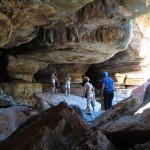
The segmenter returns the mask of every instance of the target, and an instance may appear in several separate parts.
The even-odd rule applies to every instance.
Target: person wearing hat
[[[93,112],[94,110],[95,103],[94,99],[95,101],[94,96],[94,92],[95,90],[92,84],[90,82],[89,84],[90,78],[86,77],[83,79],[85,80],[84,89],[82,100],[84,98],[86,98],[87,102],[87,107],[86,108],[87,114],[91,114],[90,115],[92,114],[91,105],[93,108]]]
[[[112,107],[112,101],[114,97],[114,82],[112,78],[108,77],[108,72],[104,72],[103,74],[104,78],[102,78],[102,87],[101,94],[103,95],[104,99],[104,106],[105,110],[106,110]]]

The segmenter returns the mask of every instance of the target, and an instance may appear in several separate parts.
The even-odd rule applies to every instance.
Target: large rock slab
[[[26,149],[30,150],[37,149],[51,150],[64,149],[71,149],[72,145],[78,141],[81,137],[85,135],[87,127],[86,126],[75,112],[74,110],[70,108],[64,103],[60,103],[59,105],[41,113],[31,118],[15,132],[6,140],[1,143],[0,145],[0,149],[6,150],[7,149],[15,150],[17,149],[22,150]]]
[[[5,108],[1,108],[0,111],[0,141],[4,140],[9,136],[16,130],[28,119],[32,116],[38,113],[36,112],[38,111],[32,111],[32,109],[26,106],[11,106],[13,107]]]
[[[149,122],[150,122],[149,118],[150,112],[150,103],[148,103],[144,105],[146,106],[141,106],[135,113],[130,115],[126,115],[115,120],[111,121],[108,123],[99,128],[103,134],[105,134],[109,140],[113,142],[116,146],[121,148],[126,147],[132,147],[133,145],[145,143],[149,141],[150,137],[150,126]]]
[[[106,137],[106,136],[99,131],[95,131],[89,130],[85,139],[81,141],[76,145],[75,144],[75,148],[72,149],[75,150],[94,150],[92,149],[97,150],[116,150],[116,148]]]
[[[135,147],[133,148],[140,147],[144,146],[142,147],[148,148],[150,144],[143,144],[149,142],[150,136],[150,126],[149,122],[150,108],[150,101],[148,98],[144,99],[144,97],[148,97],[147,92],[144,92],[150,90],[149,89],[149,84],[145,86],[147,84],[145,84],[138,88],[131,94],[135,95],[131,97],[127,99],[126,99],[112,107],[111,109],[107,111],[103,114],[96,118],[92,125],[91,126],[92,129],[99,130],[104,134],[105,134],[108,139],[113,143],[115,144],[115,145],[118,149],[122,149],[123,148],[128,149],[134,146],[135,144]],[[147,87],[147,90],[144,88]],[[139,98],[138,96],[139,93]],[[133,97],[136,96],[138,97]]]

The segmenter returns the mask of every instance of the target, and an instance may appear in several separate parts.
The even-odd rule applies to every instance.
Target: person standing
[[[114,97],[114,82],[112,78],[108,77],[108,73],[106,72],[103,73],[104,78],[102,78],[102,86],[101,95],[103,95],[104,99],[104,106],[105,110],[106,110],[112,107],[112,101]]]
[[[55,85],[57,77],[56,78],[56,73],[52,73],[51,78],[52,89],[51,93],[52,92],[53,95],[55,92],[56,85]]]
[[[56,73],[55,78],[56,76],[55,81],[55,93],[58,94],[59,94],[59,85],[60,87],[59,81]]]
[[[87,114],[92,114],[91,105],[93,108],[93,112],[94,110],[94,106],[95,106],[94,102],[95,102],[94,96],[94,92],[95,90],[92,84],[90,83],[89,82],[90,79],[87,77],[85,77],[85,81],[83,95],[82,99],[85,98],[86,98],[87,102],[87,107],[86,108]]]
[[[68,74],[65,80],[66,80],[65,86],[66,92],[65,91],[67,97],[68,96],[70,95],[70,87],[71,79],[70,74]]]

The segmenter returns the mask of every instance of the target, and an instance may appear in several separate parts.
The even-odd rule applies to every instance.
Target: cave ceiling
[[[27,0],[20,1],[18,0],[1,0],[0,6],[0,46],[4,51],[9,51],[11,55],[7,56],[10,63],[8,65],[8,70],[11,76],[18,78],[30,78],[30,82],[33,76],[37,71],[45,68],[51,64],[80,64],[82,69],[86,71],[90,64],[102,63],[106,65],[115,64],[119,62],[137,62],[137,64],[141,63],[141,56],[139,58],[140,44],[144,37],[149,38],[148,30],[143,30],[143,26],[148,26],[149,20],[150,4],[150,0],[111,0],[113,1],[105,0]],[[27,45],[31,48],[22,48],[22,45]],[[145,18],[135,19],[145,14]],[[108,63],[104,62],[112,58]],[[121,52],[123,54],[116,55]],[[75,66],[73,70],[78,67]],[[128,52],[123,52],[125,50]],[[22,77],[27,76],[29,77]]]

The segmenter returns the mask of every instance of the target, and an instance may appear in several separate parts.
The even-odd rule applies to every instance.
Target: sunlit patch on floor
[[[150,101],[149,103],[141,108],[137,111],[136,110],[135,115],[138,114],[144,113],[143,112],[143,111],[149,108],[150,108]]]

